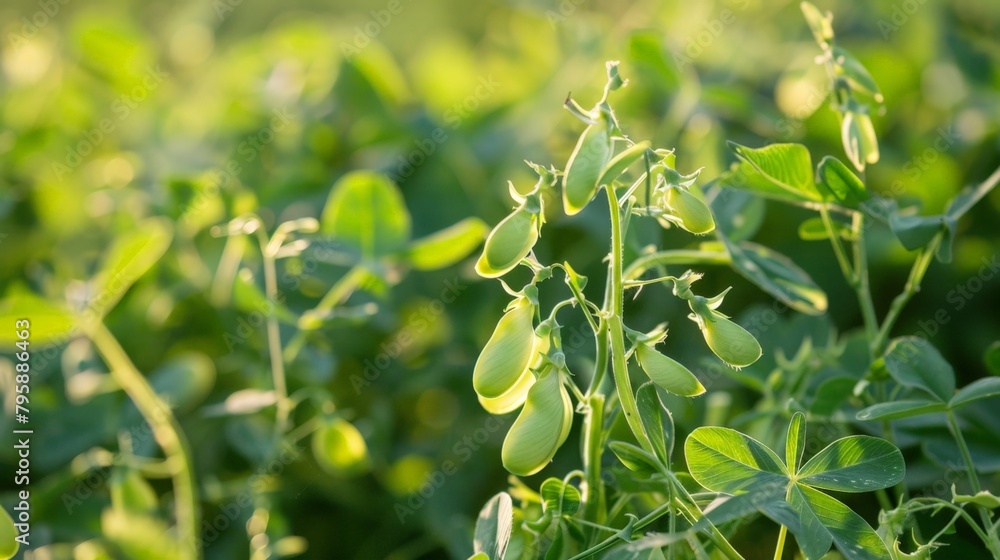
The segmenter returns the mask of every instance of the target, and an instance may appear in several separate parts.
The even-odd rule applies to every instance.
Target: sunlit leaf
[[[355,171],[343,176],[334,186],[322,214],[321,223],[321,232],[351,247],[367,260],[375,259],[402,250],[410,237],[411,219],[398,188],[384,176],[369,171]]]
[[[883,439],[867,436],[850,436],[834,441],[810,459],[797,474],[800,482],[813,487],[842,492],[864,492],[885,488],[896,484],[903,479],[905,468],[902,455],[894,445]]]
[[[506,492],[501,492],[490,499],[480,511],[475,528],[475,535],[473,543],[474,551],[478,554],[486,554],[490,560],[502,560],[505,556],[510,541],[513,524],[512,499]]]
[[[856,416],[858,420],[864,421],[887,420],[893,420],[915,416],[940,412],[947,410],[948,405],[939,401],[921,400],[903,400],[872,405],[858,412]]]
[[[94,277],[93,286],[93,294],[88,298],[87,309],[92,310],[97,317],[101,317],[111,310],[134,283],[159,261],[170,245],[173,234],[172,223],[165,219],[153,218],[140,224],[130,233],[119,237],[107,252],[100,270]]]
[[[449,227],[425,237],[413,241],[408,248],[406,256],[413,267],[422,270],[434,270],[446,267],[456,263],[466,257],[481,244],[488,230],[486,224],[477,218],[468,218]]]

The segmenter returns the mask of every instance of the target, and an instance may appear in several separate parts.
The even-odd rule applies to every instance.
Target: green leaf
[[[826,293],[801,269],[785,256],[762,245],[745,241],[738,244],[731,242],[720,234],[720,239],[725,245],[730,255],[734,270],[766,292],[795,310],[812,315],[819,315],[825,312],[828,306]]]
[[[406,258],[413,267],[419,270],[434,270],[451,266],[466,257],[482,243],[488,231],[487,225],[481,219],[473,217],[461,221],[447,228],[411,242],[406,253]]]
[[[114,508],[107,508],[101,515],[101,528],[103,536],[112,543],[128,558],[142,558],[146,560],[173,560],[184,557],[180,547],[166,523],[155,517],[130,513]]]
[[[541,484],[540,491],[544,511],[551,512],[553,516],[557,518],[566,515],[574,515],[579,509],[582,499],[580,491],[575,487],[557,478],[548,478]]]
[[[641,474],[647,474],[659,472],[659,462],[656,457],[644,450],[630,443],[619,441],[612,441],[609,445],[609,447],[615,455],[628,469]]]
[[[738,242],[750,239],[757,233],[763,223],[766,211],[765,201],[749,192],[728,188],[718,188],[711,192],[708,197],[716,225],[721,234],[725,235],[730,241]]]
[[[323,211],[321,219],[321,232],[347,245],[358,252],[365,260],[372,260],[402,250],[410,238],[411,218],[405,206],[403,198],[397,187],[387,177],[368,171],[356,171],[344,175],[334,186]]]
[[[794,474],[797,472],[803,456],[805,445],[805,415],[800,412],[794,412],[787,431],[785,452],[786,458],[786,465],[789,473]]]
[[[957,194],[949,203],[945,215],[950,221],[955,222],[963,216],[977,203],[992,191],[1000,181],[996,179],[988,179],[975,187],[967,187]]]
[[[702,486],[712,491],[735,494],[747,490],[751,490],[762,485],[783,485],[787,483],[787,471],[780,459],[774,452],[758,441],[735,430],[719,427],[699,427],[690,434],[685,443],[685,453],[690,474]]]
[[[886,440],[869,436],[850,436],[834,441],[810,459],[798,473],[798,479],[801,483],[818,488],[843,492],[861,492],[877,490],[894,485],[903,480],[905,467],[902,455],[896,447]]]
[[[138,471],[132,469],[116,468],[113,472],[108,483],[113,507],[125,513],[153,514],[158,507],[157,496],[150,484],[144,479]]]
[[[473,546],[476,553],[485,554],[492,560],[503,560],[509,544],[513,526],[513,510],[511,496],[505,492],[501,492],[490,499],[480,511],[476,524]]]
[[[628,44],[630,57],[636,66],[644,71],[638,72],[646,79],[656,80],[663,88],[674,89],[680,82],[677,68],[672,59],[666,55],[667,50],[663,45],[663,35],[651,30],[634,31],[629,37]]]
[[[756,172],[774,186],[786,191],[799,200],[820,201],[821,197],[816,188],[810,154],[804,145],[796,144],[773,144],[756,149],[729,142],[730,146],[741,160],[751,165]]]
[[[562,560],[568,556],[567,549],[569,538],[567,534],[566,526],[559,524],[556,529],[555,535],[545,555],[545,560]]]
[[[845,76],[855,88],[862,90],[875,97],[875,100],[880,102],[882,98],[878,85],[863,64],[847,51],[845,49],[835,46],[833,49],[834,60],[837,66],[839,73]]]
[[[661,399],[654,383],[650,382],[644,384],[637,390],[636,401],[640,420],[651,443],[655,454],[662,464],[669,468],[670,466],[675,435],[673,419],[671,414]]]
[[[995,377],[980,379],[961,389],[952,397],[948,404],[948,407],[954,409],[976,400],[1000,395],[1000,378]]]
[[[947,402],[953,397],[955,390],[955,379],[953,369],[933,346],[923,338],[915,337],[901,337],[893,341],[885,358],[885,365],[890,374],[900,384],[922,390],[936,397],[942,401]]]
[[[911,251],[925,247],[942,228],[944,224],[944,218],[940,216],[924,216],[905,215],[897,212],[889,215],[889,223],[892,230],[901,243],[907,250]]]
[[[866,189],[864,184],[846,165],[836,158],[831,156],[826,156],[820,163],[818,169],[820,183],[828,189],[836,200],[850,208],[858,208],[860,204],[868,200],[870,196]]]
[[[823,218],[815,217],[806,220],[801,223],[798,229],[798,234],[801,239],[808,241],[826,240],[830,237]],[[850,226],[838,221],[832,221],[833,231],[841,238],[852,242],[856,237]]]
[[[94,295],[90,298],[87,307],[99,317],[106,315],[136,281],[158,262],[170,245],[173,233],[172,223],[165,219],[154,218],[137,225],[131,233],[119,236],[106,254],[101,269],[94,277],[93,284]]]
[[[173,357],[161,365],[149,375],[149,381],[151,386],[167,405],[174,409],[189,410],[202,402],[212,389],[216,376],[214,362],[204,354],[195,352],[187,352]]]
[[[834,37],[834,33],[832,27],[832,18],[828,12],[824,14],[812,4],[804,0],[801,4],[801,9],[809,27],[815,39],[820,46],[825,47]]]
[[[4,508],[0,508],[0,559],[8,560],[16,555],[19,549],[19,544],[16,538],[19,534],[12,519]]]
[[[871,526],[844,504],[833,498],[801,484],[794,484],[791,489],[789,503],[800,515],[800,519],[815,519],[818,523],[803,523],[817,540],[825,533],[821,543],[830,540],[847,560],[890,560],[889,552],[885,545]],[[817,554],[818,546],[812,546],[806,557],[810,560],[818,560],[824,553]]]
[[[233,284],[233,302],[236,308],[254,317],[254,324],[262,325],[264,319],[272,313],[282,322],[286,324],[295,324],[297,320],[296,316],[281,302],[271,302],[257,284],[252,273],[249,269],[243,268],[237,274]]]
[[[847,398],[851,396],[858,379],[847,375],[838,375],[824,380],[815,390],[814,398],[810,406],[810,412],[816,415],[823,416],[832,415]]]
[[[787,493],[787,503],[796,516],[796,524],[786,525],[796,538],[796,542],[801,548],[807,559],[811,560],[823,557],[828,552],[834,541],[833,536],[816,513],[809,506],[802,493],[799,485],[793,484]]]
[[[946,411],[948,407],[944,402],[925,400],[904,400],[873,405],[858,412],[856,418],[861,421],[892,420]]]
[[[16,335],[21,329],[14,328],[19,320],[28,320],[29,343],[37,345],[69,343],[69,338],[76,330],[74,318],[67,310],[34,294],[21,284],[15,284],[8,291],[5,298],[0,303],[0,323],[6,327],[0,329],[0,347],[11,349],[16,348],[15,344],[24,340]]]
[[[983,360],[987,370],[994,375],[1000,376],[1000,341],[996,341],[990,345],[984,353]]]

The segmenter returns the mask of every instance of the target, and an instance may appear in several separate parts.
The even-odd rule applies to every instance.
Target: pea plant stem
[[[643,449],[652,453],[653,449],[640,420],[634,394],[632,390],[625,355],[624,332],[622,320],[623,312],[623,255],[624,235],[621,223],[621,210],[612,187],[608,186],[604,189],[607,194],[611,221],[612,245],[610,275],[612,305],[607,319],[611,341],[611,359],[614,378],[619,399],[628,424],[635,437]]]
[[[277,317],[278,293],[276,278],[276,265],[274,255],[262,238],[263,265],[265,280],[265,294],[270,304],[270,311],[267,316],[267,328],[268,350],[271,365],[273,386],[275,392],[276,412],[273,447],[275,450],[279,447],[281,439],[287,431],[290,411],[286,377],[280,337],[280,330]]]
[[[972,458],[969,448],[955,416],[953,410],[948,410],[946,414],[949,428],[958,446],[969,476],[970,485],[974,494],[980,492],[981,488],[975,464]],[[978,509],[982,523],[989,537],[987,544],[992,550],[995,556],[1000,557],[1000,537],[997,537],[996,532],[992,530],[993,524],[985,508],[979,507]]]
[[[921,250],[910,271],[904,290],[894,299],[886,316],[872,344],[873,352],[879,355],[883,352],[888,343],[888,338],[891,331],[906,305],[919,290],[923,278],[941,241],[941,234],[937,234],[927,247]]]
[[[583,459],[585,487],[583,492],[584,510],[584,519],[603,524],[603,517],[605,509],[604,487],[601,477],[601,458],[603,450],[603,431],[605,398],[603,394],[592,394],[587,399],[587,411],[584,426],[584,455]]]
[[[133,363],[112,333],[100,321],[83,324],[83,329],[107,363],[113,378],[131,399],[150,427],[154,437],[166,456],[171,468],[177,529],[184,560],[193,560],[201,557],[198,529],[200,525],[198,503],[198,492],[194,476],[192,453],[178,421],[170,409],[156,393]]]
[[[774,560],[781,560],[783,556],[784,546],[787,535],[787,528],[785,525],[781,525],[775,550]]]

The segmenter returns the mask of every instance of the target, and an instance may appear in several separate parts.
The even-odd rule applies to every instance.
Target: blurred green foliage
[[[348,301],[361,312],[336,318],[313,333],[289,368],[290,390],[322,386],[365,438],[371,457],[370,474],[352,478],[302,455],[269,475],[255,472],[269,425],[268,414],[218,415],[212,411],[238,391],[271,388],[266,339],[252,304],[220,304],[211,291],[225,243],[209,229],[247,212],[260,214],[269,231],[283,221],[320,215],[333,183],[351,170],[369,169],[385,173],[401,187],[416,239],[474,215],[493,225],[509,211],[506,180],[524,192],[533,180],[523,161],[563,162],[571,150],[579,124],[560,107],[568,92],[581,99],[596,98],[605,60],[620,60],[629,85],[618,94],[616,109],[638,137],[676,148],[678,168],[715,177],[733,162],[724,140],[755,147],[774,141],[802,141],[816,155],[841,154],[838,120],[824,106],[825,79],[796,1],[722,0],[701,3],[591,0],[417,3],[410,0],[256,3],[227,0],[188,2],[13,0],[0,7],[0,293],[27,288],[54,300],[82,297],[106,247],[154,215],[172,219],[177,230],[167,255],[124,298],[106,321],[140,370],[155,379],[185,359],[199,363],[197,382],[176,411],[193,448],[206,521],[216,519],[249,482],[256,484],[252,507],[241,508],[205,549],[208,558],[241,558],[248,552],[246,525],[267,510],[269,539],[303,536],[311,558],[466,557],[476,511],[507,479],[499,460],[500,444],[511,419],[493,419],[480,409],[470,383],[472,366],[507,296],[493,283],[477,279],[471,258],[450,269],[399,275],[398,285],[359,291]],[[960,187],[983,180],[1000,162],[1000,3],[971,0],[818,4],[834,12],[839,41],[869,68],[885,95],[885,112],[873,116],[883,156],[867,173],[868,188],[938,213]],[[158,453],[135,409],[115,387],[87,385],[105,367],[82,338],[35,354],[31,415],[39,442],[33,449],[33,543],[83,542],[99,534],[101,510],[114,498],[95,449],[117,450],[129,432],[136,455]],[[1000,335],[1000,278],[971,282],[1000,249],[1000,195],[994,193],[963,220],[952,266],[935,264],[897,331],[925,335],[951,360],[962,385],[987,374],[981,355]],[[852,301],[827,245],[791,237],[807,213],[770,203],[757,241],[793,258],[837,302]],[[535,249],[548,262],[571,258],[588,277],[603,278],[607,237],[599,209],[551,224]],[[341,260],[311,258],[311,252],[279,262],[279,289],[286,307],[298,313],[310,308],[349,267]],[[910,258],[887,229],[870,233],[874,296],[880,315],[904,282]],[[674,415],[680,431],[731,417],[755,405],[738,383],[724,378],[710,389],[733,399],[724,412],[706,408],[706,400],[677,404]],[[737,285],[726,304],[735,309],[772,301],[746,281],[720,269],[705,280],[707,293]],[[627,308],[637,326],[683,318],[683,309],[664,293],[661,304]],[[861,318],[853,305],[832,306],[828,317],[840,332],[857,328]],[[761,339],[815,322],[789,312]],[[680,334],[681,361],[695,362],[708,356],[700,344],[685,344]],[[11,382],[4,373],[4,433],[11,429]],[[628,252],[661,239],[662,230],[650,226]],[[576,433],[554,463],[574,465]],[[259,255],[245,251],[247,274],[260,276]],[[160,503],[169,499],[166,481],[151,481]],[[51,557],[72,558],[71,545],[55,544]],[[986,404],[974,416],[985,425],[996,425]],[[0,452],[6,470],[15,457],[7,445]],[[920,437],[903,434],[900,447],[915,446]],[[920,463],[908,470],[919,485]]]

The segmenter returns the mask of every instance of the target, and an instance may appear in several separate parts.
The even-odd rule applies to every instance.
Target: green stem
[[[963,434],[958,425],[957,420],[952,410],[948,410],[946,414],[948,421],[948,425],[957,444],[968,471],[970,480],[970,484],[974,493],[981,492],[981,487],[972,457]]]
[[[331,287],[314,309],[307,312],[309,315],[322,317],[332,312],[335,307],[347,299],[365,276],[367,270],[359,265],[352,268]],[[290,361],[294,359],[306,342],[307,331],[299,330],[291,339],[284,353],[284,359]]]
[[[264,243],[262,248],[265,283],[265,294],[270,304],[271,309],[267,316],[267,328],[268,350],[272,374],[272,380],[276,401],[276,419],[273,440],[273,448],[277,449],[280,445],[280,441],[288,429],[288,423],[291,409],[288,394],[286,377],[280,335],[280,330],[277,317],[278,293],[276,278],[276,266],[274,257]]]
[[[638,278],[649,269],[662,265],[697,264],[720,265],[728,265],[732,262],[730,256],[723,251],[689,250],[666,250],[642,256],[633,261],[624,273],[624,280],[633,280]]]
[[[864,215],[859,212],[853,215],[852,228],[856,236],[854,247],[854,269],[855,273],[852,284],[856,292],[861,310],[867,336],[869,340],[874,340],[878,330],[878,321],[875,311],[870,289],[865,232]]]
[[[623,280],[622,276],[624,235],[622,231],[620,209],[617,204],[617,199],[612,188],[605,187],[610,208],[612,242],[611,269],[611,289],[612,305],[607,319],[611,344],[611,357],[613,373],[620,402],[628,424],[638,442],[646,451],[653,452],[652,446],[641,423],[634,395],[632,391],[625,355],[624,332],[622,320],[623,312]]]
[[[111,332],[100,321],[83,325],[85,331],[109,366],[113,378],[133,402],[151,428],[154,437],[172,466],[175,514],[180,544],[184,559],[201,558],[200,544],[198,533],[200,515],[198,507],[198,492],[194,477],[192,454],[178,421],[170,409],[151,387],[145,378],[137,369]]]
[[[825,227],[838,262],[844,276],[853,286],[855,275],[839,237],[835,230],[826,204],[819,205],[819,212]]]
[[[783,556],[784,546],[787,534],[787,528],[785,525],[781,525],[775,550],[774,560],[781,560]]]
[[[605,496],[603,482],[601,476],[601,458],[603,451],[603,417],[605,401],[604,395],[599,393],[589,396],[588,401],[588,407],[584,424],[584,479],[586,483],[583,494],[584,509],[583,518],[598,523],[604,523],[603,515],[605,511]]]
[[[912,267],[903,292],[894,299],[878,333],[872,344],[872,348],[875,355],[879,355],[885,350],[891,330],[906,305],[919,290],[923,278],[941,241],[941,234],[937,234],[929,245],[922,249]]]

